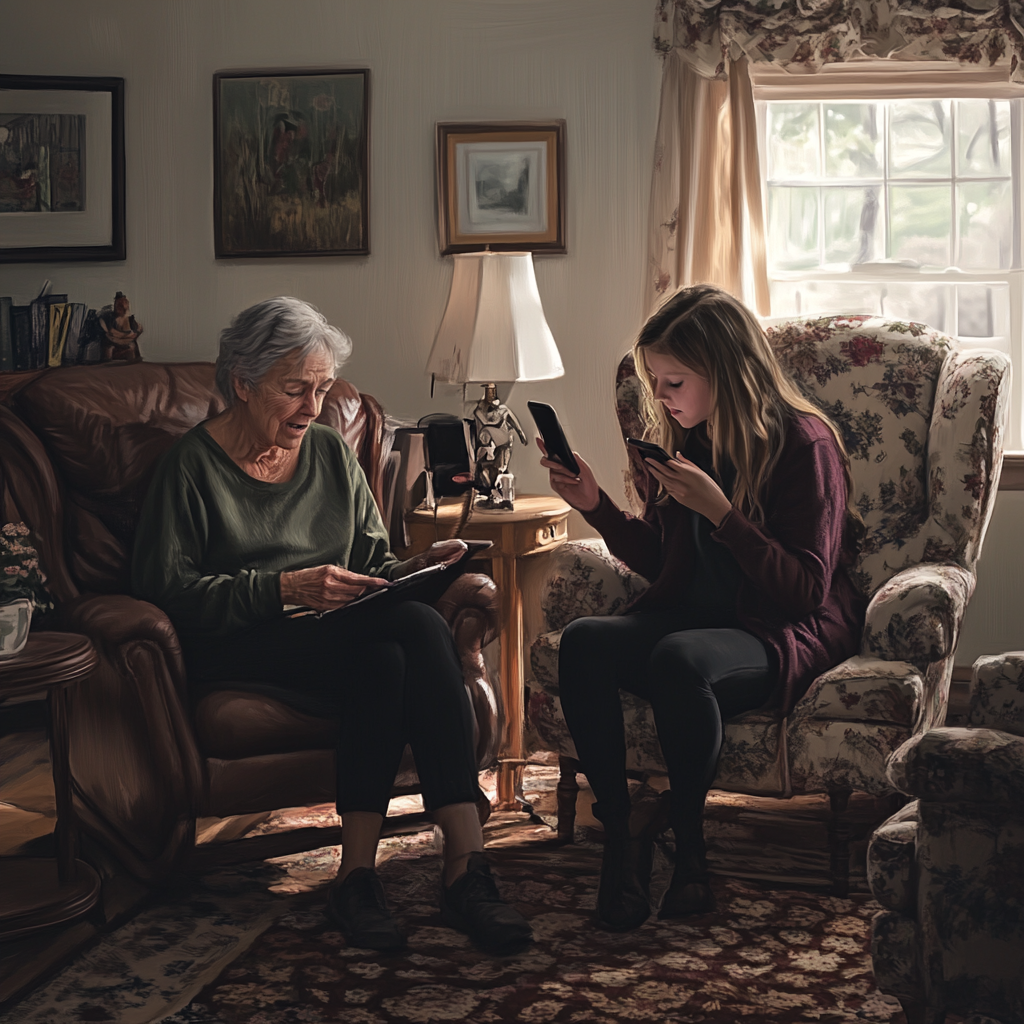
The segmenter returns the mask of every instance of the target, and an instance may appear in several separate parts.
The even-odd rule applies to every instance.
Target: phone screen
[[[574,474],[580,473],[579,465],[571,450],[553,407],[545,403],[531,401],[527,404],[540,432],[549,456],[558,461]]]

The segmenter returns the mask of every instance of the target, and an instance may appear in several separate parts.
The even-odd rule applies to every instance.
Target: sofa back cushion
[[[189,429],[224,410],[225,402],[215,386],[213,363],[142,363],[63,368],[43,375],[16,395],[16,412],[42,441],[64,491],[65,551],[71,576],[82,591],[121,592],[128,590],[130,557],[139,511],[157,460]],[[376,494],[379,490],[383,415],[377,402],[339,379],[326,398],[320,420],[338,430],[357,454]]]

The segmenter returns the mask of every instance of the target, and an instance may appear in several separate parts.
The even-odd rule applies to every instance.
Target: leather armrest
[[[479,643],[482,648],[497,638],[500,632],[501,599],[494,581],[484,574],[466,573],[457,578],[436,604],[436,608],[453,628],[460,613],[471,609],[479,615],[483,630]]]

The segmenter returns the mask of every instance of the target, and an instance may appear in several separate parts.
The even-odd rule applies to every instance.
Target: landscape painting
[[[85,116],[81,114],[0,113],[0,213],[76,212],[85,210]]]
[[[217,257],[263,257],[368,254],[368,70],[313,72],[222,73],[214,76],[215,121],[215,249]]]

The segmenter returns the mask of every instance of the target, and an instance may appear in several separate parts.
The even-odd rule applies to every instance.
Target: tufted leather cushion
[[[17,394],[16,408],[23,421],[41,438],[65,491],[66,550],[71,575],[81,590],[109,593],[129,591],[129,561],[138,515],[156,462],[188,429],[224,410],[225,404],[215,385],[213,363],[112,363],[85,367],[68,367],[42,376]],[[357,455],[379,501],[381,441],[384,415],[376,401],[340,379],[327,396],[319,421],[337,429]]]

